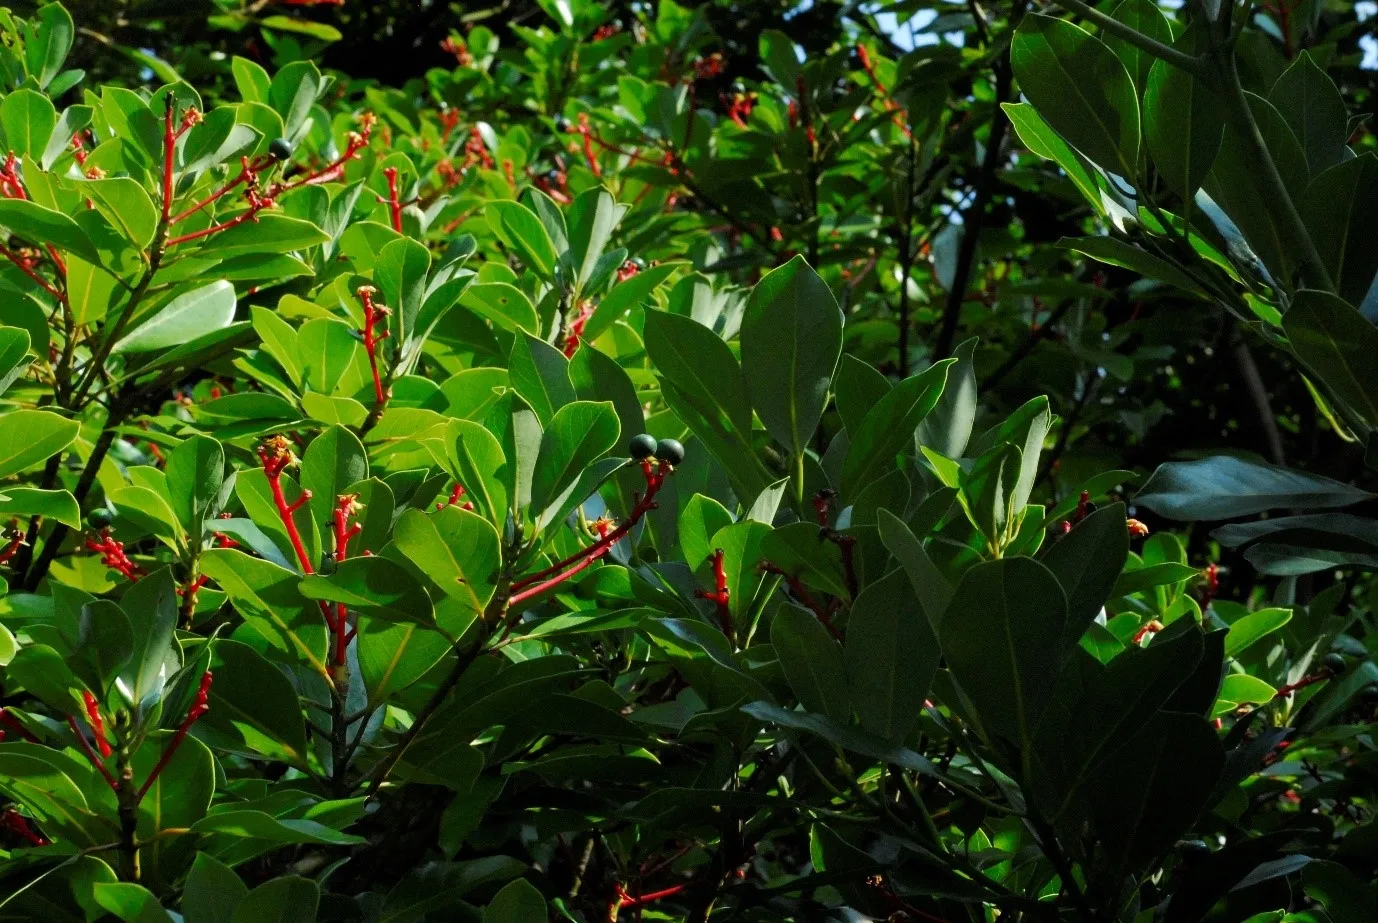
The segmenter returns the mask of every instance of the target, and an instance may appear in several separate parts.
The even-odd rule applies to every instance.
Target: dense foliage
[[[0,479],[0,919],[57,921],[804,920],[1346,923],[1378,918],[1378,628],[1371,606],[1378,522],[1369,517],[1378,467],[1377,161],[1356,7],[1322,0],[962,2],[644,4],[549,0],[483,9],[439,3],[55,3],[0,12],[0,135]]]

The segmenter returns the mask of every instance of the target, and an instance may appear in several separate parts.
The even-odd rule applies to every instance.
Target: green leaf
[[[1054,682],[1063,661],[1059,645],[1067,630],[1067,599],[1052,572],[1032,559],[1014,557],[978,564],[964,574],[940,626],[941,649],[952,675],[974,707],[976,719],[987,738],[1000,738],[1029,754],[1034,730],[1051,700]]]
[[[1059,642],[1059,650],[1065,653],[1075,646],[1112,594],[1128,557],[1129,543],[1125,504],[1114,503],[1097,510],[1058,539],[1038,558],[1056,577],[1068,599],[1068,618],[1065,632]]]
[[[119,687],[126,699],[143,712],[160,700],[168,678],[181,663],[174,641],[174,632],[177,626],[178,606],[171,569],[163,567],[136,582],[124,595],[120,605],[129,619],[133,642],[132,655],[119,678]]]
[[[126,923],[169,923],[173,919],[163,907],[156,895],[140,884],[121,882],[98,882],[93,886],[92,895],[96,903],[103,909]]]
[[[27,371],[31,363],[29,356],[31,341],[28,331],[18,327],[0,326],[0,393],[4,392],[17,379]]]
[[[209,711],[197,724],[197,735],[213,746],[253,758],[277,760],[299,767],[307,765],[307,744],[304,720],[291,683],[283,672],[248,645],[228,640],[216,640],[213,649],[214,680],[209,693]]]
[[[267,881],[255,888],[238,904],[230,923],[294,923],[316,919],[317,909],[320,899],[319,887],[314,881],[296,876],[284,876]]]
[[[150,245],[154,237],[158,221],[158,214],[148,194],[138,182],[128,176],[86,181],[81,187],[96,204],[99,211],[110,221],[112,226],[118,228],[136,249],[144,249]]]
[[[1109,13],[1115,20],[1160,43],[1169,46],[1173,44],[1172,29],[1167,19],[1153,0],[1122,0]],[[1157,60],[1147,52],[1110,32],[1102,30],[1100,36],[1105,45],[1111,49],[1122,62],[1138,90],[1142,93],[1148,81],[1150,69]]]
[[[1277,631],[1292,619],[1292,610],[1288,608],[1273,607],[1262,609],[1244,616],[1231,623],[1229,631],[1225,639],[1225,653],[1227,657],[1233,657],[1242,652],[1267,635]]]
[[[534,886],[522,879],[517,879],[504,886],[484,910],[483,923],[529,923],[547,919],[549,913],[545,899]]]
[[[148,319],[115,344],[112,353],[141,353],[177,346],[211,331],[227,327],[233,321],[237,300],[233,285],[222,279],[181,294],[162,307]]]
[[[328,396],[338,387],[347,370],[354,366],[356,354],[362,349],[352,329],[344,322],[331,318],[314,318],[301,326],[297,333],[297,343],[304,381],[311,390]]]
[[[501,558],[500,539],[493,526],[477,514],[452,506],[428,514],[415,509],[406,510],[397,521],[393,540],[397,548],[447,595],[457,600],[469,611],[481,617],[496,588]]]
[[[943,617],[950,603],[953,591],[952,586],[929,556],[923,545],[906,523],[887,510],[881,508],[878,512],[877,523],[882,542],[907,573],[913,590],[934,633],[938,631]]]
[[[339,425],[330,427],[312,440],[303,456],[300,471],[300,482],[303,489],[311,491],[310,508],[322,534],[331,530],[334,512],[340,496],[345,495],[350,486],[366,479],[369,475],[368,460],[363,445],[352,431]]]
[[[232,255],[258,252],[277,253],[300,250],[330,241],[329,237],[312,222],[271,212],[259,213],[255,220],[206,237],[198,252],[198,256],[214,256],[224,259]]]
[[[1084,197],[1098,212],[1105,213],[1102,196],[1095,169],[1083,155],[1075,150],[1062,139],[1030,103],[1003,103],[1001,107],[1007,116],[1023,144],[1033,153],[1058,165]]]
[[[587,288],[597,265],[628,207],[616,203],[612,195],[603,187],[593,187],[576,196],[568,211],[568,255],[573,273],[572,279],[582,290]]]
[[[368,693],[369,709],[376,708],[395,694],[403,691],[422,678],[451,648],[450,642],[439,633],[426,630],[413,622],[400,622],[363,617],[359,622],[357,652],[359,669]]]
[[[1136,174],[1140,138],[1138,102],[1134,84],[1122,61],[1105,44],[1071,22],[1040,14],[1025,15],[1013,38],[1010,52],[1013,69],[1022,91],[1054,129],[1095,163],[1132,181]]]
[[[1169,462],[1160,466],[1135,498],[1136,502],[1163,516],[1181,520],[1218,520],[1244,516],[1279,508],[1313,509],[1342,507],[1366,500],[1372,495],[1353,486],[1321,476],[1230,456],[1214,456],[1187,462]]]
[[[514,339],[508,367],[510,385],[534,411],[543,426],[549,425],[556,411],[576,399],[568,368],[569,362],[561,352],[542,340],[524,333]]]
[[[431,264],[429,249],[417,241],[405,237],[393,240],[380,250],[374,270],[374,277],[387,305],[393,309],[401,343],[411,339],[425,298],[427,278]]]
[[[677,270],[686,264],[678,262],[662,262],[616,284],[599,302],[593,314],[586,323],[583,337],[590,342],[596,339],[634,308],[651,302],[654,290],[662,284]]]
[[[452,475],[466,488],[466,495],[481,513],[498,529],[505,523],[508,509],[509,492],[514,486],[515,473],[505,457],[502,446],[494,435],[482,426],[469,420],[451,420],[446,429],[446,453]]]
[[[1174,286],[1190,294],[1205,298],[1205,292],[1184,272],[1171,263],[1121,240],[1110,237],[1062,238],[1057,245],[1083,254],[1101,262],[1130,269],[1145,276]]]
[[[32,242],[40,244],[52,244],[61,249],[68,251],[95,265],[105,265],[99,252],[85,231],[70,217],[29,200],[13,199],[0,199],[0,225]]]
[[[535,213],[518,202],[498,200],[487,203],[485,212],[489,225],[502,244],[517,255],[524,264],[547,281],[552,281],[554,269],[558,257],[549,234]]]
[[[560,506],[583,472],[617,444],[620,430],[618,419],[612,404],[576,401],[558,409],[544,430],[532,482],[531,504],[534,509],[541,511]]]
[[[869,364],[848,354],[843,354],[833,383],[835,404],[847,433],[856,434],[866,416],[883,397],[891,390],[892,386],[887,377]]]
[[[786,264],[766,274],[753,289],[746,303],[741,330],[742,368],[751,403],[769,433],[795,457],[809,446],[827,403],[829,387],[841,353],[843,317],[830,289],[801,256],[796,256]]]
[[[856,598],[846,628],[845,652],[847,687],[863,728],[892,743],[902,743],[917,723],[941,655],[933,627],[924,614],[905,571],[898,568],[879,580],[869,583]]]
[[[1152,62],[1144,95],[1144,124],[1145,138],[1156,169],[1166,185],[1181,198],[1190,201],[1210,170],[1221,145],[1224,127],[1224,118],[1217,95],[1197,77],[1162,60]],[[1178,44],[1179,49],[1188,53],[1196,53],[1200,29],[1189,29]]]
[[[773,617],[770,630],[771,642],[792,689],[805,709],[845,725],[851,719],[851,707],[842,646],[835,640],[813,614],[794,606],[785,605],[779,608]]]
[[[841,485],[843,496],[853,500],[864,487],[895,469],[896,459],[902,451],[912,449],[916,429],[938,403],[944,388],[949,369],[957,360],[947,358],[897,384],[872,407],[851,437],[850,445],[843,464]]]
[[[1349,155],[1346,143],[1350,133],[1346,105],[1335,83],[1307,50],[1302,50],[1272,86],[1268,98],[1292,130],[1305,153],[1307,163],[1313,177],[1347,159]]]
[[[302,593],[308,598],[340,603],[371,618],[392,622],[415,622],[425,625],[434,624],[434,612],[430,598],[408,570],[398,563],[379,556],[362,556],[340,562],[333,573],[326,575],[310,575],[303,578],[301,585]]]
[[[261,24],[264,28],[294,33],[307,36],[325,42],[333,42],[341,40],[343,36],[339,29],[329,24],[282,15],[274,15],[263,18]]]
[[[678,525],[678,535],[683,561],[696,570],[714,550],[710,542],[717,532],[733,523],[732,515],[723,505],[713,498],[696,493],[681,507]]]
[[[0,103],[0,128],[10,152],[18,155],[21,159],[27,156],[36,161],[42,156],[58,119],[53,103],[45,96],[30,89],[22,88],[10,93]]]
[[[71,16],[61,3],[48,3],[39,7],[25,32],[24,51],[28,72],[36,78],[40,87],[46,88],[61,70],[72,45],[74,36],[74,24]]]
[[[166,465],[168,494],[173,510],[182,524],[194,538],[194,542],[199,542],[202,521],[215,512],[224,485],[225,473],[225,455],[221,444],[213,438],[196,435],[188,438],[168,455]]]
[[[46,411],[20,409],[0,415],[0,478],[8,477],[26,470],[67,448],[75,439],[80,428],[77,422]]]
[[[227,594],[234,607],[252,628],[282,654],[302,660],[318,673],[326,673],[324,661],[328,640],[319,607],[302,596],[298,588],[300,574],[272,562],[252,557],[236,549],[212,549],[203,553],[201,561],[202,572],[217,582]]]
[[[522,331],[536,337],[540,332],[540,322],[536,308],[525,294],[515,286],[507,283],[497,282],[470,285],[460,300],[460,304],[504,330],[512,332]]]
[[[68,490],[43,490],[38,488],[6,486],[0,496],[0,517],[37,515],[51,519],[75,529],[82,529],[80,509],[73,495]]]
[[[365,842],[362,837],[342,833],[323,824],[311,820],[278,818],[259,810],[234,808],[214,812],[191,827],[196,832],[262,840],[276,844],[356,845]]]
[[[188,923],[231,923],[235,909],[249,892],[248,888],[234,871],[208,853],[198,852],[187,877],[182,896],[182,912]]]
[[[1378,200],[1378,155],[1368,152],[1327,169],[1311,181],[1299,203],[1303,220],[1341,296],[1352,304],[1359,305],[1364,302],[1378,269],[1378,241],[1371,232],[1368,220],[1371,205]]]
[[[820,537],[818,526],[805,522],[794,522],[771,531],[761,540],[761,555],[784,571],[808,584],[839,597],[850,598],[841,553],[837,544]]]
[[[917,445],[927,447],[950,459],[961,458],[970,439],[977,412],[977,386],[974,364],[974,352],[978,341],[974,337],[954,347],[953,353],[956,363],[949,369],[943,391],[937,404],[920,424],[915,435]]]
[[[669,405],[726,470],[738,496],[754,497],[772,481],[751,445],[752,412],[741,370],[728,345],[708,328],[688,318],[659,311],[647,311],[645,319],[645,348],[662,380],[663,393]]]
[[[1119,577],[1110,593],[1110,598],[1116,598],[1143,592],[1161,586],[1173,586],[1198,576],[1200,572],[1195,568],[1174,561],[1165,561],[1124,571]]]

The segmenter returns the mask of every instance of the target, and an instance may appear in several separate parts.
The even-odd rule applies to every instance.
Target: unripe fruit
[[[293,150],[292,144],[286,138],[276,138],[270,144],[268,150],[269,155],[275,160],[280,161],[285,161],[291,157]]]
[[[1378,683],[1371,683],[1363,688],[1360,693],[1360,698],[1363,703],[1370,706],[1378,706]]]
[[[109,525],[113,519],[113,515],[110,510],[102,507],[98,507],[91,510],[87,515],[88,522],[95,528],[103,528]]]
[[[555,127],[558,133],[568,133],[571,129],[571,124],[569,120],[563,116],[558,116],[555,121]]]
[[[677,466],[683,462],[685,455],[685,450],[679,441],[672,439],[663,439],[658,442],[655,449],[655,456],[660,460],[672,466]]]
[[[1344,659],[1339,653],[1331,653],[1326,655],[1323,661],[1324,668],[1332,674],[1337,675],[1343,673],[1347,667]]]
[[[544,174],[544,178],[548,184],[559,186],[561,177],[560,171],[555,169],[551,169]]]
[[[628,449],[629,453],[634,459],[641,460],[647,459],[656,454],[657,442],[652,436],[643,433],[634,437],[630,442]]]
[[[632,257],[630,261],[637,269],[639,271],[644,271],[647,266],[645,260],[639,257]]]

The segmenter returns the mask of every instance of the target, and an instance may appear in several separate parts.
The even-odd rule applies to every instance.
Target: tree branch
[[[1149,54],[1192,74],[1203,75],[1206,69],[1204,60],[1182,52],[1148,36],[1079,0],[1049,0],[1054,4],[1074,13],[1095,24],[1104,31],[1115,36]]]

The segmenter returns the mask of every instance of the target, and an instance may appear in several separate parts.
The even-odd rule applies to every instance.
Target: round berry
[[[268,150],[269,155],[274,159],[280,161],[284,161],[290,158],[293,152],[293,146],[286,138],[276,138],[270,144]]]
[[[647,459],[656,454],[657,442],[651,435],[643,433],[634,437],[630,442],[628,449],[629,453],[634,459],[641,460]]]
[[[685,456],[685,450],[679,441],[672,439],[663,439],[658,442],[654,454],[660,460],[672,466],[681,465]]]
[[[1365,704],[1371,706],[1378,706],[1378,683],[1371,683],[1363,688],[1360,692],[1361,701]]]
[[[628,261],[635,266],[638,271],[644,271],[647,267],[645,260],[639,257],[633,257]]]
[[[569,119],[563,116],[558,116],[555,121],[555,127],[558,133],[567,133],[572,130],[572,125]]]
[[[1324,668],[1333,675],[1337,675],[1343,673],[1346,668],[1346,663],[1344,659],[1340,654],[1332,652],[1326,655],[1323,661]]]
[[[87,515],[88,522],[95,528],[103,528],[109,525],[113,519],[113,515],[109,509],[102,507],[98,507],[91,510]]]
[[[558,186],[561,180],[561,175],[559,170],[555,169],[550,169],[543,175],[547,183]]]

